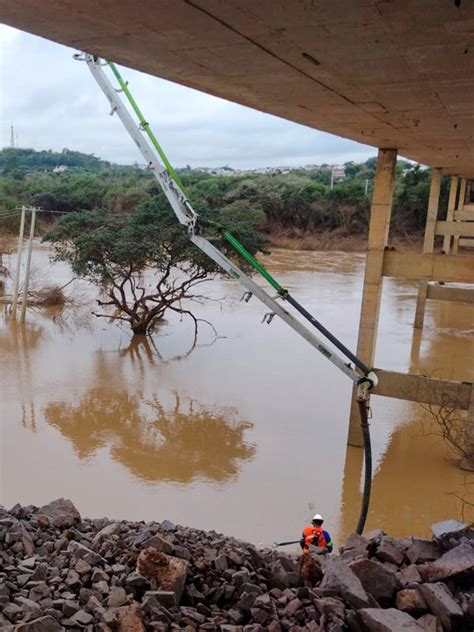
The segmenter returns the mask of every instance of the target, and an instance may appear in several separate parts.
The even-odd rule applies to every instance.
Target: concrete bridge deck
[[[0,20],[7,24],[155,75],[322,130],[381,148],[397,148],[402,155],[459,176],[474,177],[474,3],[466,0],[345,0],[170,0],[80,0],[0,0]]]

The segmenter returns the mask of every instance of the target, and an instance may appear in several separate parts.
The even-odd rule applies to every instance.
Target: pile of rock
[[[455,520],[433,526],[433,540],[390,538],[381,531],[372,532],[363,537],[352,534],[338,555],[315,557],[302,568],[297,557],[270,549],[258,550],[253,546],[216,533],[176,526],[168,521],[147,523],[82,519],[71,502],[61,499],[41,508],[15,506],[9,512],[0,507],[0,630],[24,632],[54,632],[58,630],[141,632],[145,630],[201,630],[229,632],[297,631],[412,632],[472,631],[474,627],[474,530]]]

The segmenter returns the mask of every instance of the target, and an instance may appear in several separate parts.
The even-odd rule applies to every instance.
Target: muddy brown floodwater
[[[270,326],[261,324],[265,309],[255,298],[248,304],[239,302],[242,291],[233,281],[220,278],[209,284],[208,295],[222,300],[195,307],[197,312],[214,323],[220,337],[213,345],[211,331],[202,327],[199,347],[186,357],[192,334],[190,324],[173,318],[165,323],[150,341],[132,341],[127,330],[90,315],[94,297],[84,282],[76,282],[67,288],[80,302],[63,313],[29,312],[26,326],[16,325],[3,316],[0,326],[1,412],[1,504],[40,504],[60,496],[73,499],[83,515],[141,520],[166,519],[191,526],[219,531],[260,544],[297,538],[312,512],[320,512],[338,544],[356,525],[360,499],[360,449],[346,447],[351,382],[277,318]],[[464,493],[465,475],[453,463],[449,452],[439,438],[424,435],[422,426],[430,417],[415,403],[374,397],[371,427],[375,467],[372,499],[367,528],[381,527],[395,535],[428,534],[431,522],[460,514],[460,504],[452,493]],[[417,285],[388,279],[385,283],[376,364],[387,369],[427,373],[450,379],[474,380],[473,309],[467,305],[428,301],[425,329],[412,335]],[[365,256],[357,254],[275,251],[266,264],[292,293],[351,348],[355,348]],[[51,280],[65,281],[71,276],[65,265],[51,264],[45,248],[36,248],[33,265]]]

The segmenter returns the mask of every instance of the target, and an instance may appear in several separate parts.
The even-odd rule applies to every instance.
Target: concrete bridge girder
[[[474,177],[474,119],[472,115],[474,57],[472,53],[472,31],[469,26],[474,19],[474,3],[464,1],[458,6],[447,0],[395,0],[391,2],[336,0],[330,2],[275,0],[161,0],[156,2],[119,0],[59,0],[23,0],[19,2],[0,0],[0,17],[4,23],[117,62],[293,121],[377,147],[397,147],[401,155],[464,177]]]
[[[471,235],[473,224],[462,226],[460,221],[455,222],[455,203],[459,179],[454,175],[451,180],[451,187],[446,221],[438,221],[437,217],[442,173],[442,168],[433,168],[423,248],[423,253],[399,253],[386,249],[388,238],[387,225],[390,221],[392,195],[396,178],[383,177],[389,168],[394,175],[397,151],[393,150],[379,150],[378,164],[372,201],[366,267],[359,330],[358,353],[370,367],[374,362],[382,283],[385,276],[419,280],[419,284],[415,320],[415,328],[423,327],[426,299],[474,302],[474,289],[470,289],[433,285],[428,282],[458,282],[474,284],[474,257],[468,255],[433,253],[435,235],[445,235],[443,245],[446,249],[446,237],[453,235]],[[380,382],[373,394],[438,405],[448,403],[467,412],[467,427],[474,445],[474,385],[468,382],[451,382],[447,380],[436,380],[430,377],[379,370]],[[363,446],[362,436],[355,395],[353,391],[348,438],[349,445]],[[466,190],[466,179],[462,177],[457,212],[464,213]]]

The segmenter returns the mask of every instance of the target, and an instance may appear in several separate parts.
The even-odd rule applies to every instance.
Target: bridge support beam
[[[455,207],[456,209],[456,201],[458,189],[458,184],[459,178],[456,176],[451,176],[450,189],[447,212],[446,221],[450,223],[453,222],[454,212]],[[451,235],[447,233],[444,237],[443,245],[443,249],[446,254],[448,254],[450,250],[451,246]]]
[[[435,233],[435,227],[438,213],[440,192],[442,173],[442,169],[433,167],[432,172],[425,231],[423,249],[423,254],[429,254],[433,252]],[[423,327],[428,287],[427,281],[420,281],[419,284],[416,309],[414,325],[417,329]]]
[[[397,149],[379,149],[372,199],[368,240],[368,249],[366,263],[357,350],[357,356],[369,367],[373,366],[374,360],[382,290],[384,253],[388,238],[392,208],[392,203],[395,180],[397,153]],[[356,402],[354,388],[352,398],[349,428],[348,444],[361,447],[363,443],[358,407]]]
[[[465,177],[461,179],[459,198],[458,202],[457,211],[455,214],[455,220],[460,221],[460,215],[463,213],[465,201],[467,185],[467,181]],[[453,239],[453,244],[452,253],[457,254],[458,252],[460,237],[455,235]]]

